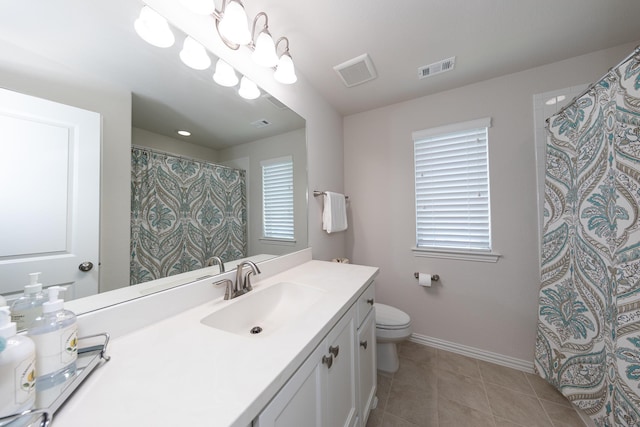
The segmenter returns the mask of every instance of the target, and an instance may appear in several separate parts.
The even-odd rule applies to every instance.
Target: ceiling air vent
[[[376,78],[377,76],[374,66],[368,54],[364,54],[333,67],[347,87],[355,86],[366,82]]]
[[[428,77],[448,71],[453,70],[455,65],[455,57],[453,57],[425,66],[418,68],[418,75],[419,79],[422,79]]]
[[[260,119],[250,123],[252,125],[257,128],[261,128],[272,125],[270,124],[272,123],[265,119]]]

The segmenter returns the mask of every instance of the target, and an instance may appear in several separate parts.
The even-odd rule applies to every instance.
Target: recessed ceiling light
[[[191,136],[191,132],[190,132],[186,130],[177,130],[177,133],[182,136],[187,137]]]

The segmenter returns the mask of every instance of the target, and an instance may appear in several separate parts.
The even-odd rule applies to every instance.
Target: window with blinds
[[[478,120],[414,132],[413,136],[414,144],[416,214],[417,249],[477,251],[491,251],[488,160],[488,129],[491,124],[491,118]]]
[[[291,156],[263,161],[261,162],[262,172],[263,218],[263,237],[266,238],[282,240],[294,240],[294,211],[293,180],[293,161]]]

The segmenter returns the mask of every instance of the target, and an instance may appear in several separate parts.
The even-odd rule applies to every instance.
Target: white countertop
[[[377,268],[319,261],[311,261],[262,280],[254,279],[254,293],[280,282],[292,282],[315,287],[325,290],[318,302],[292,324],[285,325],[272,335],[247,337],[232,334],[202,324],[200,320],[211,313],[238,301],[243,297],[228,301],[218,298],[113,340],[109,346],[110,361],[97,369],[54,417],[53,427],[97,426],[218,426],[247,427],[330,330],[331,325],[337,321],[356,300],[367,284],[377,273]]]

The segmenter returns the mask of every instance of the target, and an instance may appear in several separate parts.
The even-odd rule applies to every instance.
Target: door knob
[[[78,268],[79,268],[80,271],[85,272],[91,271],[93,267],[93,263],[88,261],[80,264]]]

